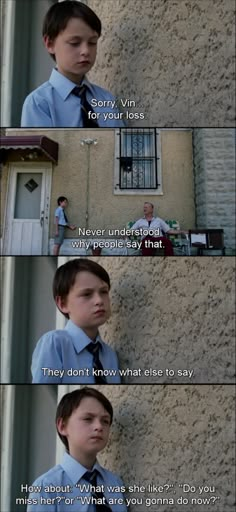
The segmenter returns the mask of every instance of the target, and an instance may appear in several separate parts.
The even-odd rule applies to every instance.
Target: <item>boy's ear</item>
[[[57,421],[57,428],[58,432],[62,435],[66,435],[67,434],[66,429],[66,425],[65,421],[61,418],[58,418]]]
[[[62,313],[68,313],[67,303],[66,299],[65,299],[60,296],[56,296],[55,301],[58,308]]]
[[[50,36],[43,36],[43,41],[45,46],[47,50],[50,54],[54,54],[55,53],[54,46],[54,40],[52,40],[48,37]]]

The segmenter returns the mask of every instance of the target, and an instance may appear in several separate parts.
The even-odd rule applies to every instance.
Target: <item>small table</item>
[[[224,229],[195,229],[189,231],[190,243],[191,247],[197,248],[197,255],[202,256],[204,255],[204,251],[212,251],[219,250],[223,256],[225,255],[224,236]]]

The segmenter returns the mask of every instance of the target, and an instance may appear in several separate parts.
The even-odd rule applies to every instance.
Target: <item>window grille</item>
[[[158,161],[159,159],[157,153],[157,135],[155,129],[120,129],[120,152],[119,161],[120,165],[119,182],[120,189],[156,189],[159,187],[158,178]]]

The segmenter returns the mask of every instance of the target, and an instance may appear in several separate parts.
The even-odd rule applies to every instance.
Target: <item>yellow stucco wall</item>
[[[126,374],[123,379],[127,383],[208,383],[223,382],[232,383],[234,378],[235,320],[235,262],[233,257],[163,257],[106,257],[93,258],[108,271],[111,279],[111,292],[112,314],[107,323],[100,328],[103,339],[117,351],[121,369],[142,369],[141,374]],[[152,368],[156,373],[160,368],[164,373],[160,376],[152,372],[146,376],[143,370]],[[193,375],[183,373],[178,376],[178,370],[193,370]],[[165,373],[166,369],[175,370],[172,377]]]
[[[159,386],[152,385],[112,386],[103,385],[97,388],[112,402],[114,409],[114,419],[109,444],[98,457],[101,464],[121,476],[126,486],[144,486],[146,490],[127,493],[127,497],[132,498],[130,512],[143,512],[147,510],[151,512],[174,510],[172,512],[202,510],[208,512],[230,512],[234,498],[234,459],[233,450],[235,421],[233,407],[235,393],[233,386],[216,385],[194,386],[183,385]],[[213,506],[210,500],[210,505],[192,504],[192,498],[209,498],[214,496],[218,497]],[[169,484],[174,486],[167,492],[158,492],[149,488],[149,483],[158,486]],[[196,492],[184,492],[180,485],[185,483],[196,487]],[[199,492],[198,486],[214,486],[216,492]],[[189,501],[185,502],[185,507],[181,506],[181,496]],[[156,499],[170,499],[169,507],[167,502],[156,501]]]
[[[160,132],[161,142],[161,163],[163,186],[163,195],[114,195],[115,139],[118,133],[114,130],[85,131],[81,130],[34,130],[33,134],[44,135],[59,143],[59,156],[58,165],[53,167],[50,220],[50,237],[53,236],[54,211],[57,205],[56,201],[58,196],[63,195],[68,197],[69,203],[67,214],[71,222],[81,227],[85,227],[86,219],[86,210],[88,210],[88,227],[93,229],[100,228],[119,228],[125,226],[128,221],[137,219],[143,216],[143,202],[147,200],[153,202],[155,207],[154,215],[158,215],[164,219],[175,219],[179,221],[182,228],[193,228],[195,219],[192,149],[192,134],[190,130],[176,131],[164,130]],[[5,165],[3,172],[3,209],[6,193],[6,177],[9,167]],[[16,135],[32,135],[32,130],[10,130],[7,134]],[[97,144],[89,146],[80,144],[84,138],[92,138],[97,140]],[[77,238],[77,231],[68,231],[66,236]],[[88,173],[88,151],[90,151],[90,169]],[[88,175],[89,173],[89,182],[88,203],[87,197]]]
[[[235,41],[234,32],[234,14],[235,4],[234,0],[115,0],[88,0],[88,4],[102,20],[103,27],[102,36],[98,44],[98,54],[96,64],[89,74],[90,80],[109,90],[120,98],[134,100],[137,106],[128,110],[133,113],[144,113],[146,119],[130,121],[130,126],[173,126],[177,127],[196,126],[234,126],[235,103],[234,76]]]

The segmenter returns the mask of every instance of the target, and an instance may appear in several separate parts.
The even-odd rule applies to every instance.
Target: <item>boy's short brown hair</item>
[[[76,258],[78,259],[71,260],[66,263],[58,268],[55,274],[53,282],[53,293],[54,299],[56,302],[56,297],[60,297],[65,300],[70,290],[73,286],[75,282],[76,277],[78,273],[84,271],[89,272],[95,275],[103,281],[108,284],[110,290],[110,279],[109,275],[103,267],[97,263],[89,259],[81,258]],[[70,318],[67,313],[63,313],[66,318]]]
[[[68,199],[64,196],[60,196],[59,198],[58,196],[57,202],[58,206],[63,202],[66,200],[68,203]]]
[[[67,437],[59,433],[57,426],[57,422],[60,417],[63,421],[67,421],[72,414],[75,409],[77,409],[84,398],[94,398],[100,402],[103,406],[105,410],[109,413],[110,417],[110,424],[112,423],[113,417],[113,409],[112,405],[108,399],[102,393],[95,389],[90,387],[84,387],[84,388],[76,390],[72,392],[65,394],[58,405],[55,418],[56,424],[57,432],[61,440],[65,446],[67,451],[69,452],[69,447]]]
[[[93,10],[83,3],[79,1],[75,0],[64,0],[64,1],[55,3],[52,5],[46,14],[43,23],[42,33],[43,37],[48,37],[52,41],[57,37],[59,33],[63,31],[66,27],[68,23],[71,18],[79,18],[83,20],[92,30],[96,31],[100,38],[102,28],[100,20]],[[53,54],[52,56],[55,61],[55,57]]]

